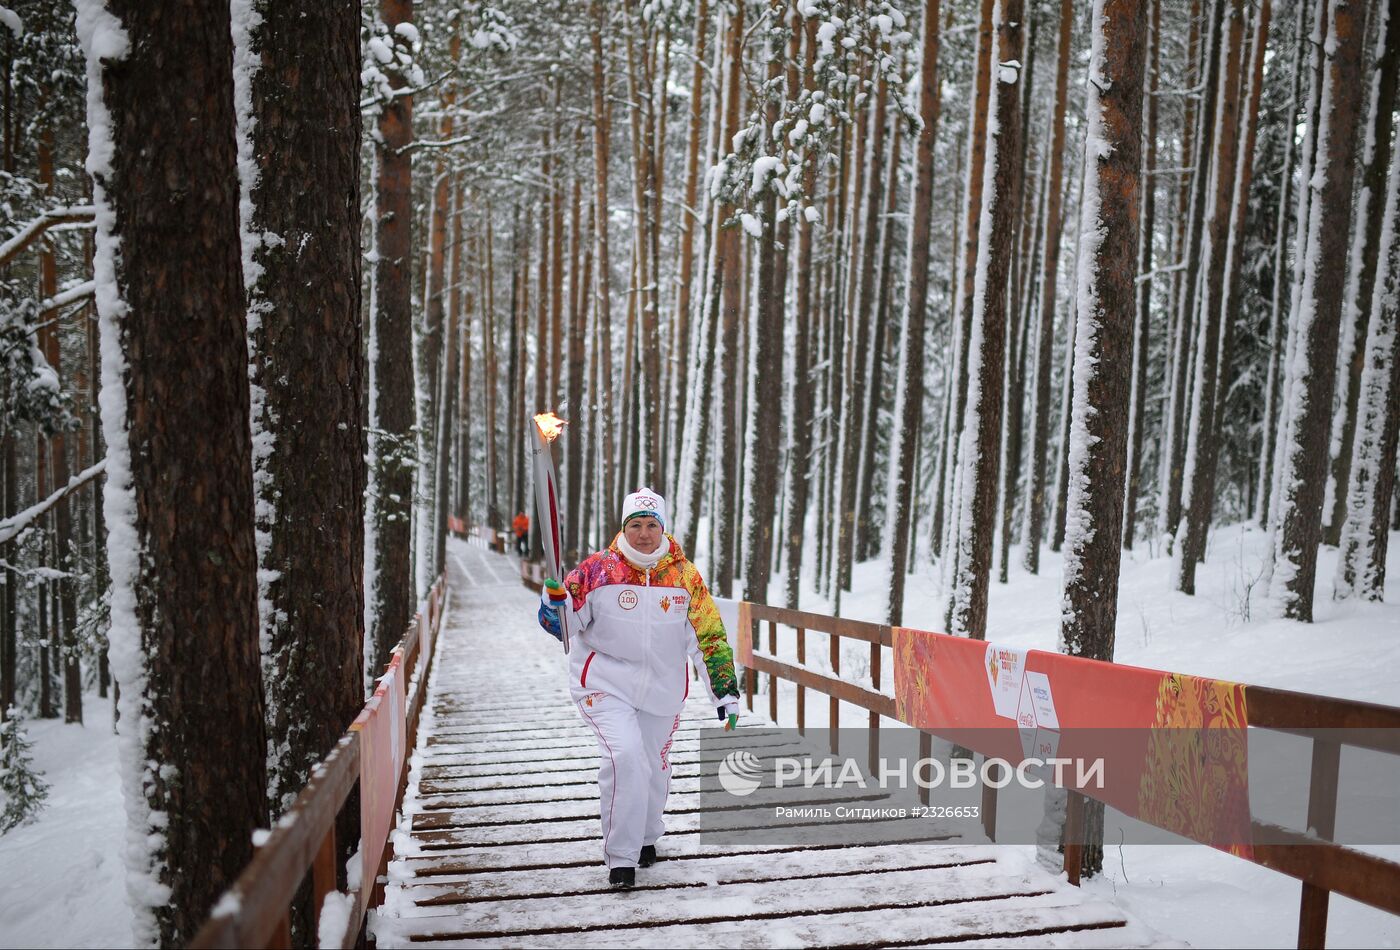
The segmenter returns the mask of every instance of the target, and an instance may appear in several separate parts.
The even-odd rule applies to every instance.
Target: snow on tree
[[[933,204],[934,152],[941,98],[938,86],[939,24],[940,0],[925,0],[922,27],[922,53],[918,89],[921,128],[916,134],[914,183],[907,263],[907,289],[902,331],[898,349],[900,361],[896,389],[894,419],[898,435],[892,440],[886,496],[891,510],[891,523],[882,557],[891,563],[890,592],[886,610],[887,623],[902,624],[903,597],[911,528],[917,448],[923,423],[925,339],[930,250],[929,231]]]
[[[1331,406],[1346,267],[1358,116],[1365,87],[1359,78],[1363,36],[1361,11],[1346,0],[1327,0],[1328,26],[1317,120],[1316,169],[1308,184],[1312,206],[1307,219],[1307,239],[1300,269],[1304,280],[1290,320],[1295,343],[1288,357],[1287,426],[1282,443],[1283,463],[1280,467],[1280,487],[1270,595],[1284,616],[1310,622],[1327,468]]]
[[[1378,271],[1374,286],[1357,413],[1356,431],[1347,497],[1348,513],[1342,532],[1334,595],[1338,600],[1354,596],[1367,600],[1383,600],[1388,541],[1388,517],[1394,492],[1397,432],[1400,428],[1400,163],[1392,160],[1385,200],[1384,223],[1379,246]]]
[[[120,685],[122,781],[128,817],[128,891],[135,909],[135,937],[141,945],[185,943],[193,936],[222,892],[253,856],[252,831],[266,823],[265,745],[258,640],[257,576],[244,295],[238,233],[239,184],[236,153],[230,10],[216,5],[173,21],[149,3],[79,0],[78,31],[88,63],[88,161],[97,212],[95,282],[102,337],[101,415],[108,451],[104,506],[111,577],[111,650],[113,674]]]
[[[325,757],[362,702],[364,476],[362,413],[364,371],[360,327],[359,10],[352,5],[326,3],[309,10],[263,0],[233,4],[244,276],[247,291],[255,492],[257,497],[261,639],[268,732],[268,802],[275,816],[291,804],[316,763]],[[325,54],[308,60],[301,53],[310,47]]]
[[[1114,650],[1127,447],[1129,399],[1139,230],[1140,124],[1146,50],[1146,5],[1128,0],[1095,0],[1092,25],[1083,195],[1076,283],[1076,324],[1066,524],[1061,642],[1065,653],[1111,661]],[[1102,867],[1102,804],[1091,803],[1086,809],[1085,872],[1093,873]]]
[[[972,318],[967,367],[968,386],[966,407],[957,455],[959,491],[953,500],[958,511],[956,565],[950,600],[948,632],[985,638],[989,581],[999,478],[1003,372],[1007,306],[1007,288],[1017,223],[1016,191],[1022,138],[1020,79],[1024,24],[1022,0],[996,0],[991,18],[997,41],[992,52],[992,107],[988,116]]]
[[[416,467],[414,350],[412,336],[412,153],[405,148],[412,139],[412,88],[423,83],[423,73],[414,58],[418,35],[412,23],[412,0],[382,0],[380,18],[374,21],[365,40],[369,50],[361,78],[374,102],[374,221],[370,288],[368,364],[369,461],[365,545],[365,674],[368,681],[384,665],[414,614],[412,513]]]

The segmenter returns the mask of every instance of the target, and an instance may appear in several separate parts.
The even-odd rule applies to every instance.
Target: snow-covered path
[[[701,768],[715,768],[713,756],[701,757],[700,735],[714,720],[704,697],[686,707],[671,758],[676,770],[659,864],[638,871],[638,888],[622,893],[609,891],[601,858],[596,792],[596,747],[569,704],[563,653],[535,624],[536,597],[520,584],[514,560],[453,540],[449,549],[451,600],[439,640],[425,714],[395,847],[385,902],[370,924],[381,948],[433,940],[463,946],[893,946],[956,941],[965,945],[1139,946],[1153,944],[1156,936],[1110,904],[1084,894],[1025,859],[1023,850],[959,844],[906,844],[888,826],[871,828],[868,845],[720,847],[699,833],[704,801],[697,791]],[[749,715],[742,727],[762,730],[767,721]]]

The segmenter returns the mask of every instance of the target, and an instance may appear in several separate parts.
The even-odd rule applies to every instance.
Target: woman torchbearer
[[[622,528],[607,549],[592,554],[568,575],[563,586],[547,585],[538,617],[542,627],[556,637],[562,636],[560,611],[569,611],[576,644],[569,654],[571,698],[598,740],[600,761],[598,781],[604,852],[612,887],[632,887],[637,866],[647,867],[656,860],[656,842],[664,832],[663,814],[671,779],[669,751],[689,689],[688,659],[695,662],[701,681],[727,730],[736,724],[739,706],[733,658],[719,613],[698,570],[666,530],[666,500],[646,487],[626,496],[622,509]]]

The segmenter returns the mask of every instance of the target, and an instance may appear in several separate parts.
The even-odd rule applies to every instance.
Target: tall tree
[[[737,454],[737,384],[740,312],[742,305],[743,258],[739,224],[736,220],[719,224],[715,240],[716,247],[714,268],[719,282],[719,301],[720,349],[713,359],[714,380],[710,389],[716,396],[719,487],[711,513],[718,540],[713,550],[713,584],[721,597],[731,596],[733,578],[735,574],[733,552],[738,501],[732,488],[735,482]],[[736,4],[730,13],[725,64],[726,77],[724,125],[732,134],[724,140],[730,141],[739,124],[739,102],[744,36],[744,5]],[[717,204],[717,213],[723,215],[724,204]]]
[[[257,574],[244,293],[240,262],[231,25],[228,5],[187,6],[178,13],[135,0],[79,6],[77,26],[88,64],[89,157],[97,216],[96,282],[103,337],[102,420],[108,448],[105,502],[111,582],[112,667],[121,687],[123,787],[128,817],[128,872],[135,901],[135,938],[139,943],[183,944],[192,937],[220,895],[253,856],[252,832],[267,820],[263,695],[259,664]]]
[[[962,440],[968,384],[969,341],[972,335],[974,297],[983,194],[988,117],[994,107],[990,101],[992,65],[994,54],[994,0],[981,0],[967,145],[962,209],[960,214],[961,248],[955,246],[954,267],[959,266],[954,303],[954,378],[948,438],[949,463],[945,468],[945,502],[947,510],[943,526],[945,536],[943,574],[945,589],[951,590],[956,581],[961,551],[957,543],[961,514]],[[945,612],[945,627],[950,625],[953,602],[950,597]]]
[[[414,440],[415,410],[411,308],[412,222],[412,120],[413,98],[408,88],[412,59],[413,0],[380,0],[380,19],[394,58],[382,68],[385,80],[378,106],[375,169],[374,251],[371,287],[369,361],[369,481],[366,538],[366,677],[372,677],[387,661],[413,615],[412,539],[411,520],[416,446]]]
[[[984,637],[999,475],[1004,357],[1008,283],[1018,221],[1016,201],[1022,137],[1020,75],[1023,58],[1023,5],[1021,0],[996,0],[993,17],[996,38],[993,105],[988,123],[972,325],[968,353],[968,396],[958,454],[960,493],[958,498],[957,563],[948,630],[980,639]]]
[[[1194,147],[1189,204],[1182,241],[1182,270],[1176,307],[1167,426],[1164,441],[1159,508],[1159,526],[1163,535],[1169,536],[1169,546],[1179,533],[1184,466],[1187,446],[1187,427],[1192,411],[1189,401],[1194,392],[1188,368],[1197,357],[1198,295],[1205,223],[1208,213],[1211,158],[1217,126],[1215,119],[1221,83],[1218,78],[1221,60],[1222,16],[1227,0],[1208,0],[1208,40],[1205,44],[1205,58],[1202,105],[1196,116],[1198,124],[1193,137]]]
[[[1041,266],[1041,301],[1038,309],[1030,455],[1030,475],[1025,508],[1024,542],[1022,565],[1031,574],[1039,573],[1040,544],[1043,539],[1050,421],[1051,375],[1056,291],[1061,243],[1062,185],[1070,51],[1073,25],[1073,0],[1060,0],[1055,96],[1051,127],[1048,176],[1044,185],[1047,194],[1045,236]]]
[[[1143,173],[1141,190],[1143,203],[1140,235],[1137,321],[1135,330],[1127,470],[1127,483],[1122,540],[1124,549],[1131,550],[1134,540],[1137,505],[1141,483],[1144,424],[1149,368],[1153,282],[1154,236],[1156,213],[1156,187],[1155,180],[1158,146],[1158,94],[1160,85],[1161,25],[1162,0],[1149,0],[1151,8],[1148,61],[1144,108],[1145,115]]]
[[[603,35],[607,27],[607,7],[603,0],[590,0],[590,39],[592,75],[592,108],[594,176],[596,281],[595,296],[601,369],[598,378],[602,385],[600,398],[601,463],[603,467],[603,496],[610,500],[620,497],[616,493],[619,486],[614,448],[614,408],[611,345],[610,263],[608,227],[610,219],[608,181],[610,118],[604,66],[605,58]]]
[[[782,183],[778,176],[779,166],[771,165],[766,176],[755,171],[755,190],[760,191],[761,229],[750,363],[754,370],[750,377],[754,392],[750,395],[746,420],[745,487],[744,599],[767,604],[773,546],[773,530],[781,486],[779,470],[783,384],[781,344],[783,336],[784,288],[778,284],[777,199]],[[787,37],[782,18],[786,0],[769,0],[769,24],[766,34],[767,59],[766,124],[770,137],[764,148],[766,156],[785,155],[783,140],[772,135],[783,106],[783,56]]]
[[[905,579],[910,552],[911,512],[915,478],[915,462],[923,421],[925,344],[935,151],[940,106],[938,60],[940,45],[939,21],[941,0],[925,0],[922,27],[922,55],[919,77],[919,116],[922,123],[914,142],[915,167],[907,260],[906,298],[899,354],[901,359],[895,405],[896,437],[893,441],[887,497],[890,508],[889,559],[891,566],[890,591],[885,618],[890,625],[901,624]]]
[[[690,104],[684,186],[682,205],[678,213],[680,237],[679,264],[673,345],[676,349],[672,379],[668,445],[670,470],[669,483],[679,486],[682,445],[680,430],[687,416],[686,409],[690,383],[689,373],[692,355],[689,350],[696,229],[702,218],[697,205],[701,147],[701,130],[704,123],[705,58],[710,25],[709,0],[697,0],[695,34],[692,48],[693,64],[690,91]]]
[[[1377,278],[1378,248],[1384,217],[1384,188],[1393,151],[1383,143],[1390,143],[1400,67],[1400,42],[1395,41],[1400,9],[1393,0],[1377,0],[1372,6],[1370,31],[1376,34],[1366,65],[1369,82],[1368,108],[1359,169],[1360,180],[1353,217],[1353,236],[1343,308],[1342,353],[1344,376],[1337,381],[1337,405],[1332,428],[1332,460],[1329,480],[1330,510],[1324,510],[1324,543],[1337,544],[1347,513],[1348,482],[1358,415],[1357,411],[1373,289]]]
[[[1348,517],[1344,527],[1334,591],[1338,599],[1354,596],[1373,601],[1383,600],[1389,535],[1387,521],[1394,493],[1397,434],[1400,429],[1400,162],[1392,162],[1385,201],[1385,220],[1372,299],[1370,324],[1358,409],[1357,433],[1348,494]]]
[[[1086,109],[1088,140],[1085,157],[1077,288],[1074,388],[1061,639],[1065,653],[1102,660],[1113,659],[1121,556],[1122,507],[1125,488],[1129,394],[1139,229],[1140,130],[1146,39],[1146,5],[1132,0],[1095,0]],[[1102,868],[1102,804],[1087,808],[1084,871],[1093,874]]]
[[[1287,144],[1280,180],[1282,185],[1275,220],[1275,237],[1273,253],[1273,282],[1270,314],[1261,443],[1254,519],[1265,526],[1270,518],[1270,502],[1277,442],[1281,380],[1282,350],[1289,332],[1284,325],[1284,290],[1291,285],[1288,262],[1289,225],[1293,218],[1292,205],[1293,173],[1298,151],[1291,134],[1286,137]],[[1305,5],[1301,5],[1297,11],[1291,75],[1292,92],[1289,111],[1284,119],[1289,129],[1293,128],[1303,107],[1303,78],[1308,57],[1308,27],[1311,17]]]
[[[353,2],[289,4],[258,0],[234,6],[251,15],[236,24],[240,117],[240,171],[244,193],[244,261],[253,370],[254,485],[257,493],[264,680],[267,702],[269,808],[277,816],[286,809],[354,716],[362,701],[364,498],[362,399],[364,367],[360,326],[359,165],[359,9]],[[304,59],[306,49],[324,54]]]
[[[1328,437],[1352,200],[1356,129],[1364,87],[1360,77],[1364,28],[1356,3],[1345,0],[1318,0],[1328,3],[1328,38],[1322,53],[1324,60],[1320,104],[1316,121],[1317,164],[1310,183],[1312,209],[1309,214],[1307,244],[1300,267],[1305,275],[1298,304],[1291,316],[1296,336],[1295,351],[1288,364],[1290,397],[1277,511],[1278,519],[1270,593],[1286,617],[1311,622],[1318,546],[1321,540],[1321,511],[1326,478]]]
[[[1225,284],[1232,205],[1238,173],[1236,163],[1239,117],[1239,91],[1245,20],[1243,0],[1230,0],[1221,28],[1226,35],[1220,49],[1221,64],[1216,71],[1219,83],[1216,98],[1212,186],[1206,211],[1203,256],[1206,263],[1195,347],[1195,369],[1184,468],[1187,489],[1183,506],[1184,524],[1176,550],[1176,589],[1193,595],[1197,560],[1204,560],[1206,533],[1211,512],[1218,443],[1214,431],[1222,320],[1226,314]]]

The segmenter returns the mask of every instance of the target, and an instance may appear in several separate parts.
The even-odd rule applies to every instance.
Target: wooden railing
[[[409,753],[415,745],[437,634],[441,625],[446,580],[440,576],[394,652],[383,682],[325,760],[312,771],[310,780],[218,904],[190,945],[195,948],[290,947],[291,904],[309,872],[317,928],[329,893],[337,889],[338,844],[335,824],[349,797],[366,774],[366,768],[393,771],[394,800],[377,804],[392,811],[377,824],[391,830],[407,784]],[[405,689],[405,743],[400,752],[402,763],[377,758],[372,762],[363,757],[365,725],[373,716],[392,711],[385,703],[385,684],[397,668],[402,671]],[[361,819],[361,853],[381,853],[376,874],[363,877],[350,896],[354,902],[344,931],[343,946],[352,947],[357,943],[368,909],[383,900],[380,880],[387,872],[389,834],[366,841],[370,822]],[[368,806],[362,794],[362,816]]]
[[[472,525],[466,532],[465,537],[469,542],[504,555],[508,538],[506,532],[493,529],[486,525]]]
[[[1343,744],[1400,756],[1400,708],[1264,687],[1247,686],[1249,727],[1312,737],[1312,754],[1307,821],[1310,832],[1293,831],[1252,818],[1251,828],[1255,842],[1249,860],[1302,882],[1298,947],[1324,947],[1330,893],[1336,893],[1394,914],[1400,914],[1400,864],[1330,841],[1336,827],[1339,760]],[[814,690],[828,697],[831,751],[838,752],[839,703],[846,702],[869,711],[869,767],[873,774],[878,763],[880,718],[897,719],[895,698],[881,690],[881,647],[893,647],[892,627],[739,601],[739,623],[750,635],[754,653],[744,674],[746,702],[753,711],[758,675],[768,676],[768,717],[778,723],[778,681],[793,684],[796,690],[796,727],[806,732],[806,690]],[[1069,790],[1063,865],[1072,884],[1080,883],[1085,793]],[[855,640],[870,646],[870,689],[841,679],[841,640]],[[809,632],[827,635],[831,676],[805,667]],[[981,820],[988,837],[995,840],[997,788],[983,783]],[[796,665],[778,658],[778,627],[792,627],[796,636]],[[927,758],[938,730],[920,729],[919,757]],[[969,729],[956,732],[958,742],[969,742]],[[762,650],[762,625],[767,623],[767,651]],[[923,786],[919,795],[927,805],[930,790]],[[1348,730],[1318,736],[1317,730]]]

